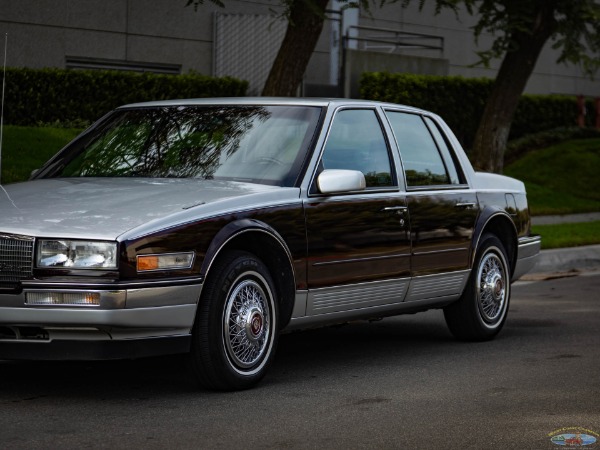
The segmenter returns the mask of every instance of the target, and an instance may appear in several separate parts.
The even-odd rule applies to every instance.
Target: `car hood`
[[[84,178],[46,179],[0,186],[0,232],[45,237],[91,238],[113,240],[128,231],[155,222],[159,226],[168,226],[168,216],[191,216],[180,218],[186,221],[215,211],[214,205],[227,200],[256,195],[270,197],[286,188],[236,182],[189,179]],[[209,209],[204,205],[213,205]]]

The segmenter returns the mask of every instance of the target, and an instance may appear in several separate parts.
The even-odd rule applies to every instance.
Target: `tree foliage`
[[[435,4],[435,11],[437,15],[444,9],[450,9],[458,15],[462,5],[470,15],[478,16],[478,20],[472,31],[477,40],[484,32],[493,35],[494,39],[490,48],[479,52],[480,62],[487,67],[493,59],[501,58],[508,52],[515,51],[519,46],[519,35],[534,35],[541,25],[540,13],[547,12],[551,31],[552,48],[559,51],[558,63],[581,64],[588,74],[592,74],[598,69],[600,61],[600,4],[594,0],[433,0]],[[407,7],[413,1],[402,0],[403,7]],[[427,0],[419,0],[419,6],[422,10]]]
[[[468,13],[478,18],[473,30],[476,41],[484,34],[493,35],[493,41],[491,47],[478,52],[479,62],[488,67],[493,59],[503,58],[474,140],[473,153],[474,165],[479,169],[494,172],[502,172],[503,158],[512,120],[522,93],[542,50],[549,41],[558,54],[557,63],[579,64],[587,74],[593,75],[600,65],[600,5],[594,0],[430,0],[435,2],[436,14],[445,9],[451,9],[458,15],[460,8],[464,7]],[[403,7],[410,4],[412,0],[402,0]],[[427,0],[419,0],[421,10]]]
[[[491,46],[478,52],[479,62],[488,67],[493,59],[502,58],[501,65],[474,139],[473,155],[475,166],[479,169],[496,172],[502,172],[504,152],[512,120],[522,93],[542,50],[549,40],[554,49],[558,51],[558,63],[579,64],[587,74],[593,75],[600,65],[600,4],[595,0],[418,0],[420,9],[428,2],[433,3],[438,14],[443,10],[450,9],[457,15],[464,9],[478,19],[472,30],[477,41],[482,35],[491,35],[493,39]],[[289,22],[284,40],[271,70],[263,95],[294,96],[323,26],[327,0],[279,0],[283,10],[282,14]],[[371,0],[348,0],[347,7],[358,6],[368,10]],[[405,8],[416,0],[377,0],[378,6],[398,2]],[[199,6],[204,0],[187,0],[187,5]],[[223,6],[223,0],[205,0],[217,5]]]

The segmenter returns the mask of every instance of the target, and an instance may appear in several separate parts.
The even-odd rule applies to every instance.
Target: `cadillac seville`
[[[540,249],[540,237],[532,235],[524,183],[505,176],[475,172],[456,138],[442,119],[431,112],[394,104],[349,100],[243,98],[151,102],[123,106],[104,116],[33,173],[29,181],[2,186],[0,193],[0,359],[30,359],[59,360],[131,358],[180,353],[188,354],[192,374],[207,388],[230,390],[248,388],[261,380],[273,359],[280,332],[441,308],[451,333],[461,340],[491,340],[502,328],[508,313],[512,282],[532,268]]]

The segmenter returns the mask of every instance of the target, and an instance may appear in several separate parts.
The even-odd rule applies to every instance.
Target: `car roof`
[[[273,97],[226,97],[222,98],[207,98],[166,100],[129,104],[121,106],[119,109],[126,108],[167,107],[174,106],[193,106],[197,105],[201,106],[218,105],[287,105],[310,106],[326,107],[353,106],[374,106],[378,105],[384,107],[399,108],[416,112],[427,113],[427,111],[404,105],[366,100],[350,99],[324,98],[295,98]]]

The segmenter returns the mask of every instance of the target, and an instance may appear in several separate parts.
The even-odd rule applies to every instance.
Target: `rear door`
[[[461,292],[467,277],[470,265],[471,247],[474,229],[479,210],[476,192],[470,189],[461,170],[460,165],[441,129],[431,117],[410,112],[387,110],[386,114],[394,134],[400,153],[407,190],[407,202],[410,224],[412,247],[411,273],[413,280],[407,301],[456,295]]]

